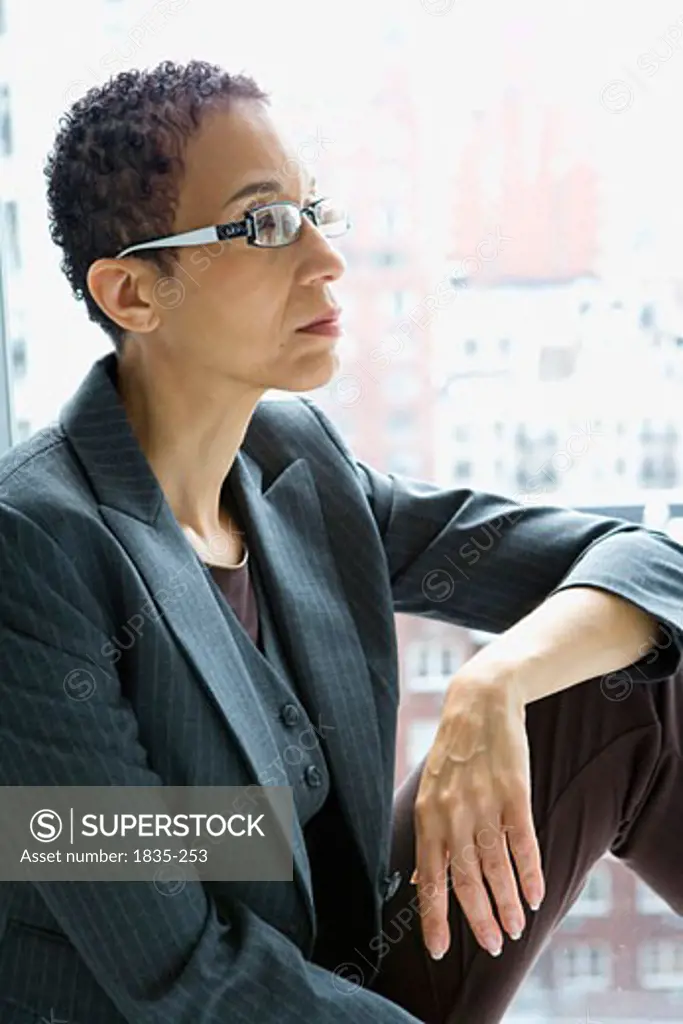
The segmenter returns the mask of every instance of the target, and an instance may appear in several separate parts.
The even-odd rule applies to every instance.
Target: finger
[[[450,930],[448,924],[448,876],[446,864],[447,852],[441,841],[426,840],[421,837],[426,833],[416,832],[416,862],[418,899],[424,943],[433,959],[440,959],[446,952],[450,944]]]
[[[488,826],[479,830],[477,834],[477,845],[481,858],[481,871],[491,891],[502,924],[512,939],[519,939],[525,927],[525,917],[509,853],[505,832],[498,828]]]
[[[541,854],[535,830],[530,802],[526,799],[524,804],[511,819],[511,827],[506,829],[507,843],[516,867],[523,893],[532,910],[537,910],[545,894],[545,884],[543,875]]]
[[[454,893],[470,926],[475,937],[481,946],[494,956],[498,956],[502,949],[503,935],[493,913],[493,908],[483,880],[479,856],[475,842],[471,842],[468,846],[462,847],[458,858],[451,857],[450,870]]]

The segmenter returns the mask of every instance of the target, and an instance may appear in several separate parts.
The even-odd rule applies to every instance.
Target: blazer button
[[[385,903],[390,901],[397,893],[402,881],[402,875],[400,871],[396,870],[389,875],[385,877],[383,889],[383,899]]]
[[[295,726],[298,722],[300,717],[299,709],[293,704],[285,704],[281,709],[280,715],[283,722],[286,726],[291,727]]]
[[[305,769],[304,776],[305,780],[308,785],[313,788],[318,787],[322,784],[323,779],[320,770],[314,765],[310,765]]]

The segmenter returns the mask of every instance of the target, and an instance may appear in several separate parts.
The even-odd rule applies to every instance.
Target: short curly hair
[[[62,252],[61,266],[77,299],[85,299],[89,318],[100,325],[120,351],[125,333],[95,302],[87,286],[87,271],[94,260],[115,255],[128,245],[172,232],[184,166],[184,154],[187,141],[200,126],[204,112],[228,103],[233,99],[246,99],[269,103],[270,98],[253,79],[243,74],[231,75],[219,66],[197,60],[184,65],[167,61],[152,69],[121,72],[103,85],[92,88],[61,117],[54,145],[45,162],[50,235]],[[170,251],[140,251],[139,255],[169,273]]]

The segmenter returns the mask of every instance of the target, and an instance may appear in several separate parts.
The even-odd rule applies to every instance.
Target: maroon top
[[[254,644],[261,650],[261,643],[258,610],[249,570],[249,559],[246,564],[237,568],[228,568],[213,566],[209,567],[212,575],[218,585]]]

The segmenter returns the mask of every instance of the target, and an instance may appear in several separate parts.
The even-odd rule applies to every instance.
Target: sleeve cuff
[[[683,634],[676,628],[668,624],[659,622],[654,642],[648,651],[639,659],[624,670],[634,684],[641,682],[650,683],[663,681],[676,673],[680,667],[683,654]]]

